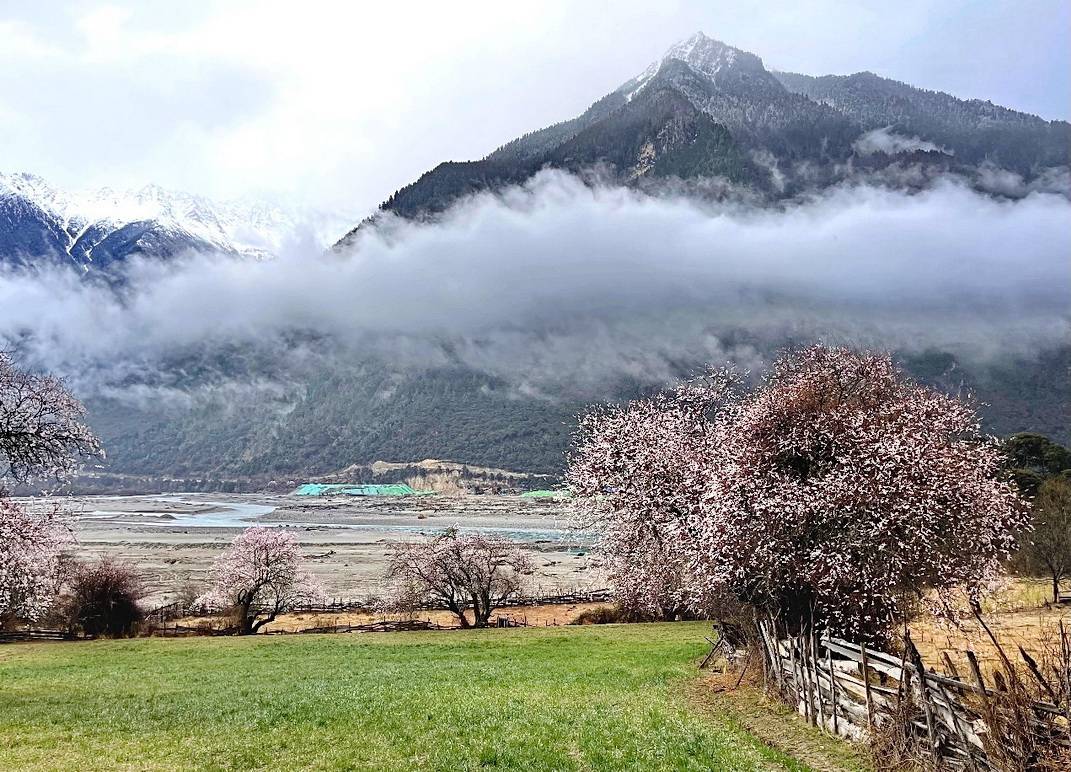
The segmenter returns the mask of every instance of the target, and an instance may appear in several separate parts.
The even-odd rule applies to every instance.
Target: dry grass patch
[[[1050,649],[1057,639],[1060,622],[1071,629],[1071,607],[1051,606],[1049,583],[1039,580],[1017,578],[983,605],[983,618],[1008,653],[1016,654],[1019,646],[1036,658]],[[974,651],[984,672],[991,673],[1000,666],[1000,658],[988,635],[973,618],[967,617],[953,624],[933,618],[920,619],[911,625],[911,635],[926,663],[942,671],[946,669],[943,656],[946,651],[962,675],[969,672],[964,650]]]

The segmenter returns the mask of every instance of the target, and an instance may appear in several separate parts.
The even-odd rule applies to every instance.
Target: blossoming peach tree
[[[85,410],[57,379],[18,369],[7,354],[0,352],[0,628],[18,619],[35,621],[50,607],[59,586],[60,552],[70,537],[55,507],[42,514],[29,512],[6,495],[5,482],[23,483],[41,479],[63,480],[75,470],[80,459],[101,454],[100,445],[84,420]]]
[[[698,575],[695,525],[701,521],[703,496],[710,468],[709,437],[714,428],[713,420],[731,397],[737,379],[732,371],[722,371],[687,383],[673,391],[623,405],[598,406],[580,418],[578,447],[567,471],[567,482],[572,490],[577,524],[583,529],[600,532],[602,562],[611,574],[619,603],[634,616],[666,620],[697,611],[703,583]]]
[[[996,575],[1028,519],[1013,487],[1000,478],[1001,452],[993,440],[982,435],[977,415],[967,403],[914,383],[900,373],[889,356],[814,346],[775,361],[763,383],[750,392],[726,387],[724,379],[619,407],[596,410],[583,420],[569,474],[582,524],[600,526],[613,577],[624,602],[652,603],[651,593],[697,609],[709,598],[722,592],[795,630],[810,625],[877,641],[904,617],[911,602],[926,599],[942,604],[960,589],[973,598]]]
[[[246,529],[236,536],[229,548],[217,558],[210,573],[211,589],[193,604],[207,611],[226,611],[235,613],[239,635],[254,634],[280,614],[303,604],[316,602],[323,597],[323,591],[318,582],[304,569],[301,551],[294,536],[282,529],[257,526]]]
[[[35,621],[50,608],[57,592],[60,579],[60,554],[67,541],[67,533],[54,513],[38,514],[29,513],[9,498],[0,496],[0,630],[17,620]]]
[[[486,627],[494,610],[503,604],[519,596],[533,568],[532,560],[515,543],[504,538],[481,533],[462,533],[453,527],[428,540],[396,543],[389,546],[386,578],[391,586],[392,598],[388,605],[391,610],[409,613],[428,608],[444,608],[456,615],[462,628]]]

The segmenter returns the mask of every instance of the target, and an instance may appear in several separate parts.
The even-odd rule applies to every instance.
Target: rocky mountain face
[[[76,193],[60,190],[37,176],[26,174],[0,174],[0,264],[26,265],[49,261],[70,265],[84,272],[104,268],[133,254],[164,258],[187,252],[209,252],[260,259],[274,254],[288,230],[294,226],[291,216],[277,208],[262,204],[211,202],[205,198],[149,186],[132,192],[107,189]]]
[[[759,57],[699,34],[672,46],[665,55],[579,116],[513,140],[479,161],[445,162],[391,196],[380,209],[409,218],[433,216],[464,195],[525,181],[544,167],[574,171],[598,167],[619,183],[649,185],[666,178],[693,179],[719,177],[773,200],[894,165],[912,163],[973,176],[983,167],[1010,171],[1029,180],[1071,163],[1071,123],[1046,120],[978,100],[961,100],[947,94],[919,89],[869,73],[818,77],[767,71]],[[352,242],[356,228],[337,245],[343,248]]]

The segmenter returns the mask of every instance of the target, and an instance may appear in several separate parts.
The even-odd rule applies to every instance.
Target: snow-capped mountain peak
[[[149,184],[137,190],[96,189],[70,192],[55,187],[37,175],[22,173],[0,174],[0,242],[0,260],[22,262],[46,256],[68,258],[84,270],[136,253],[152,256],[169,256],[187,251],[212,252],[261,259],[276,255],[300,226],[300,218],[276,206],[261,201],[236,201],[214,202],[204,197]]]
[[[624,93],[627,100],[631,101],[654,78],[665,63],[671,60],[678,60],[687,64],[694,70],[716,83],[721,73],[731,67],[746,64],[749,69],[763,70],[761,61],[758,57],[709,37],[700,31],[684,40],[680,41],[669,48],[661,58],[649,65],[645,71],[620,87],[618,91]]]
[[[669,59],[676,59],[686,62],[695,70],[713,78],[725,67],[732,66],[739,56],[748,56],[745,52],[708,37],[700,31],[691,37],[672,46],[663,57],[662,61]]]

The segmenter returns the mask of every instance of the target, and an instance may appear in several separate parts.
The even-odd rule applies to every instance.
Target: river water
[[[565,538],[570,531],[555,519],[539,522],[539,528],[501,526],[488,524],[472,525],[445,522],[433,524],[426,521],[417,524],[385,521],[379,518],[375,523],[319,522],[277,517],[267,521],[259,520],[279,509],[278,505],[233,501],[219,501],[197,498],[188,498],[180,494],[148,498],[147,501],[195,507],[201,511],[182,511],[178,508],[170,512],[102,509],[94,508],[83,513],[80,518],[86,520],[107,520],[117,525],[157,527],[167,529],[211,528],[240,530],[256,525],[297,528],[341,529],[354,531],[389,532],[434,535],[453,527],[462,532],[480,532],[491,533],[518,542],[556,541]],[[572,540],[576,540],[576,534],[571,534]],[[203,511],[208,506],[212,511]]]

